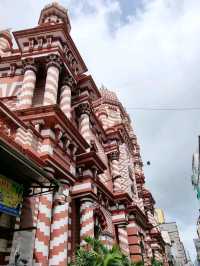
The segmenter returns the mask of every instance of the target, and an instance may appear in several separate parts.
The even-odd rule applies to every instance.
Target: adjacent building
[[[162,224],[165,223],[165,219],[163,210],[159,208],[155,208],[155,217],[158,223],[158,224]]]
[[[145,177],[140,152],[140,148],[128,114],[114,93],[106,89],[98,89],[70,35],[71,26],[67,10],[58,4],[54,3],[47,6],[42,10],[36,27],[12,32],[18,48],[13,47],[12,34],[8,30],[0,32],[0,197],[0,265],[22,265],[59,266],[66,265],[72,260],[76,247],[84,244],[84,237],[89,236],[96,237],[110,248],[114,243],[118,243],[123,252],[133,261],[144,261],[145,265],[151,265],[151,260],[155,258],[168,266],[165,254],[165,245],[154,215],[154,199],[151,193],[145,186]],[[176,243],[177,234],[171,233],[177,229],[174,223],[168,225],[170,239]],[[182,249],[177,255],[182,259]],[[182,248],[181,241],[178,247]]]
[[[200,198],[200,184],[199,171],[200,163],[199,159],[200,149],[200,135],[198,139],[199,143],[199,151],[194,153],[193,155],[192,162],[192,179],[191,177],[192,184],[195,190],[198,201]],[[200,217],[199,215],[197,222],[197,236],[198,236],[195,240],[194,238],[194,243],[196,250],[197,255],[196,258],[196,265],[200,265]]]
[[[174,222],[169,222],[171,223],[166,223],[162,224],[159,226],[162,232],[163,231],[167,231],[170,239],[171,245],[171,254],[173,257],[174,265],[181,266],[183,266],[187,264],[187,258],[184,246],[180,238],[178,228],[176,223]]]

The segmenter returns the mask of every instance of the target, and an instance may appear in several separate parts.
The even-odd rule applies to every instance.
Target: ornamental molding
[[[24,72],[28,71],[29,70],[33,71],[33,72],[37,73],[37,66],[35,62],[35,59],[33,58],[26,58],[22,60],[23,68]]]
[[[118,151],[114,151],[110,153],[109,152],[108,157],[111,161],[116,160],[118,161],[119,159],[119,152]]]
[[[74,88],[75,83],[72,76],[68,74],[63,78],[62,83],[62,87],[65,86],[67,86],[71,88],[71,90],[73,86]]]
[[[81,103],[77,108],[77,112],[78,116],[81,116],[83,114],[87,114],[89,117],[91,113],[91,108],[89,104],[87,103]]]
[[[46,64],[47,69],[52,66],[56,67],[56,69],[57,67],[60,72],[62,68],[62,61],[60,57],[56,54],[49,54],[51,55],[47,56],[46,62],[47,60],[47,66]]]

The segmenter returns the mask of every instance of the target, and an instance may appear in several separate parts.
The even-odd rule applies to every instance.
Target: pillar
[[[123,225],[118,225],[118,233],[119,245],[122,252],[129,257],[130,255],[129,248],[128,239],[127,228],[125,224]]]
[[[19,105],[18,105],[20,109],[30,108],[32,105],[32,101],[35,87],[36,81],[36,75],[37,69],[34,63],[34,60],[32,59],[26,59],[23,61],[24,67],[24,77],[21,92],[19,96]]]
[[[127,224],[128,242],[129,246],[130,254],[131,261],[136,262],[144,261],[143,260],[143,255],[141,249],[141,240],[139,234],[139,230],[134,220],[130,220],[128,226]]]
[[[50,250],[49,261],[49,266],[62,266],[67,265],[68,253],[67,251],[68,247],[68,235],[69,205],[68,198],[67,198],[69,194],[69,186],[67,182],[66,181],[62,181],[62,185],[59,189],[59,191],[55,193],[54,198],[53,216],[52,220],[51,231]]]
[[[80,211],[80,239],[81,244],[84,244],[84,238],[88,236],[93,237],[94,237],[94,211],[93,200],[89,198],[83,198],[82,200],[81,198]]]
[[[113,180],[113,188],[114,192],[121,191],[120,177],[121,177],[119,169],[119,154],[116,150],[115,152],[113,152],[109,154],[109,158],[111,162],[111,173]]]
[[[47,72],[45,88],[44,96],[43,105],[55,105],[57,102],[58,85],[59,77],[59,73],[61,69],[61,61],[58,55],[54,54],[53,54],[48,57],[47,70]]]
[[[79,125],[79,130],[84,139],[90,144],[91,137],[90,128],[90,114],[91,110],[89,104],[87,103],[83,103],[78,106],[78,115],[80,116]]]
[[[60,107],[61,109],[67,117],[69,119],[71,119],[71,92],[73,84],[73,81],[72,77],[68,75],[69,76],[65,77],[62,83],[60,99]]]
[[[49,264],[49,247],[50,243],[51,225],[52,209],[53,193],[52,191],[39,195],[39,201],[38,212],[36,229],[35,238],[34,252],[33,257],[34,261],[33,265],[37,265],[48,266]],[[47,170],[49,174],[54,175],[54,171],[51,167],[45,170]]]

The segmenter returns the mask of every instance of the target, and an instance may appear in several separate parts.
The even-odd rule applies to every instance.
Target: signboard
[[[20,214],[19,213],[20,205],[22,201],[23,189],[23,185],[17,183],[9,179],[2,175],[0,175],[0,212],[6,213],[10,215],[16,216]]]

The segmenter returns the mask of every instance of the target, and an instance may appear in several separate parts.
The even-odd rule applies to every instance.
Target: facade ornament
[[[115,151],[110,153],[109,152],[108,157],[111,161],[116,160],[118,161],[119,159],[119,152],[117,151]]]
[[[14,76],[15,74],[16,68],[16,64],[10,64],[10,76]]]
[[[60,72],[62,68],[62,61],[60,57],[56,54],[50,54],[47,58],[47,69],[51,66],[57,67],[59,70]]]
[[[75,83],[72,76],[68,74],[63,78],[62,82],[62,86],[69,86],[71,89],[75,84]]]
[[[22,61],[24,72],[29,71],[27,70],[31,70],[35,73],[37,73],[37,64],[36,66],[34,58],[25,58],[27,59],[23,59]]]
[[[77,112],[78,116],[81,116],[83,114],[87,114],[89,116],[91,112],[91,108],[89,104],[87,103],[81,103],[77,108]]]

